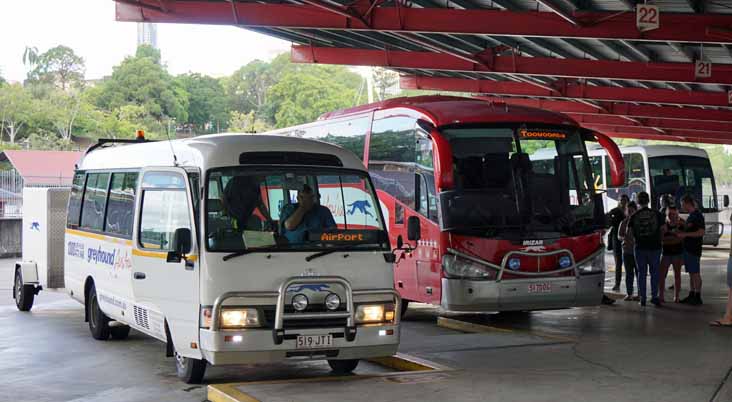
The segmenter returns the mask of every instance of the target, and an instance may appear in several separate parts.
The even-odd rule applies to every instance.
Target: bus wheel
[[[334,373],[339,374],[348,374],[355,370],[355,369],[359,363],[359,359],[352,359],[348,360],[328,360],[328,363]]]
[[[202,382],[205,372],[207,364],[206,360],[202,360],[184,357],[180,355],[175,350],[174,355],[176,364],[177,376],[184,382],[188,384],[199,384]]]
[[[409,300],[403,299],[402,298],[401,305],[400,318],[402,318],[403,319],[407,312],[409,304]]]
[[[122,326],[118,326],[110,327],[110,334],[113,339],[118,340],[123,340],[127,338],[130,332],[130,327],[126,325]]]
[[[35,292],[33,285],[24,285],[21,277],[20,270],[16,270],[15,277],[15,282],[14,293],[16,305],[19,311],[30,311],[33,305],[34,300]]]
[[[87,299],[87,303],[89,303],[89,329],[94,339],[101,340],[107,340],[110,335],[109,318],[103,313],[99,307],[95,286],[92,283]]]

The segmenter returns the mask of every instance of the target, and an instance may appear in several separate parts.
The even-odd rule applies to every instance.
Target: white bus
[[[381,208],[363,163],[350,151],[313,140],[262,135],[226,134],[171,141],[109,144],[90,149],[76,171],[70,196],[64,245],[64,284],[70,296],[83,304],[92,337],[101,340],[126,338],[131,327],[167,343],[167,355],[175,357],[178,374],[185,382],[200,382],[208,365],[253,363],[306,359],[326,359],[335,372],[351,372],[360,359],[394,355],[398,347],[400,299],[393,286],[392,254]],[[39,286],[21,281],[14,294],[19,308],[29,310]],[[299,195],[314,205],[301,217],[301,225],[286,231],[283,214],[295,215]],[[29,267],[19,263],[18,275],[26,273]],[[418,240],[418,225],[409,236]]]
[[[645,191],[651,195],[652,208],[659,209],[661,197],[668,195],[672,198],[677,206],[681,207],[680,198],[687,193],[692,194],[697,201],[706,221],[706,230],[704,238],[704,244],[717,246],[724,231],[724,224],[720,218],[721,208],[729,206],[729,197],[725,194],[721,207],[717,194],[716,184],[708,155],[705,150],[694,147],[666,145],[620,147],[625,160],[626,178],[624,187],[609,187],[609,169],[606,150],[599,148],[588,150],[596,189],[605,190],[604,195],[605,210],[608,211],[616,206],[622,195],[627,195],[634,200],[638,192]],[[531,160],[546,160],[553,156],[541,151],[532,156]]]

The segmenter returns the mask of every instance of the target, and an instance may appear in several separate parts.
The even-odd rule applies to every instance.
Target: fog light
[[[520,259],[516,258],[510,258],[508,262],[508,268],[511,270],[516,271],[520,269],[520,264],[521,266]]]
[[[334,293],[330,293],[325,299],[325,305],[327,309],[333,311],[337,310],[340,306],[341,301],[338,295]]]
[[[572,264],[571,260],[569,256],[561,256],[559,260],[559,264],[561,268],[567,268],[571,266]]]
[[[292,306],[295,310],[300,312],[304,311],[307,307],[309,302],[307,297],[303,294],[296,294],[292,299]]]
[[[244,338],[240,335],[235,335],[232,337],[232,341],[235,342],[241,342],[243,339]]]

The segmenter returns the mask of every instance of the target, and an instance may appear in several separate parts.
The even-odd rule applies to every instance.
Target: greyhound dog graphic
[[[369,202],[368,200],[359,200],[347,205],[351,208],[349,212],[348,211],[349,216],[354,214],[356,210],[360,211],[363,214],[368,216],[375,217],[366,209],[372,207]]]

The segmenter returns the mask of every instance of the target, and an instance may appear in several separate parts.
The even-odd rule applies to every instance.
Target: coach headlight
[[[444,256],[443,257],[442,264],[443,270],[448,278],[453,279],[487,280],[495,280],[497,272],[495,269],[475,263],[469,260],[453,255],[449,254]]]
[[[581,274],[589,274],[603,272],[605,269],[605,261],[603,252],[599,252],[594,256],[578,264],[578,268]]]

